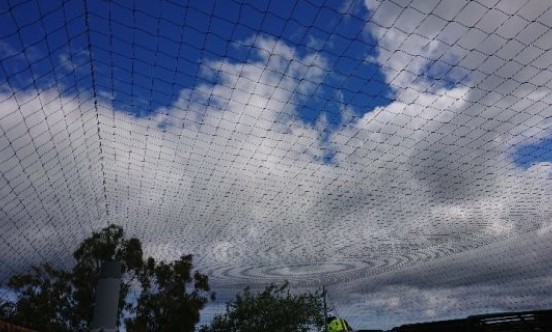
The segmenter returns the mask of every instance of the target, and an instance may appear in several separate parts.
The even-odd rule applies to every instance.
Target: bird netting
[[[48,262],[60,267],[73,263],[72,250],[91,232],[115,223],[143,241],[147,255],[169,260],[191,252],[199,269],[208,274],[219,289],[231,291],[247,284],[262,284],[287,279],[296,287],[328,286],[334,308],[354,325],[391,326],[401,323],[493,311],[547,308],[551,307],[552,263],[550,220],[552,213],[552,71],[552,3],[545,1],[450,0],[380,1],[88,1],[82,0],[0,1],[0,283],[34,265]]]

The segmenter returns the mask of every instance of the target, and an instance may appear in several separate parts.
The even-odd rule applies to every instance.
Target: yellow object
[[[334,318],[328,325],[328,332],[339,332],[350,331],[349,325],[348,325],[346,321],[340,318]]]

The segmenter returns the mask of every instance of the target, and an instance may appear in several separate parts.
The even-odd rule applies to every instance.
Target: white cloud
[[[398,269],[385,272],[329,288],[329,297],[333,304],[341,310],[340,314],[350,319],[354,327],[361,328],[390,328],[397,325],[418,322],[466,317],[470,315],[492,312],[517,311],[548,308],[552,305],[547,289],[551,281],[548,275],[552,264],[552,251],[550,232],[540,231],[510,237],[474,250],[468,250],[454,254],[448,254]]]

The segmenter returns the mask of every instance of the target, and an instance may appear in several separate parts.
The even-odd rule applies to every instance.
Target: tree
[[[72,326],[70,322],[61,318],[71,313],[72,295],[70,281],[71,275],[64,271],[60,271],[47,264],[40,267],[33,267],[29,273],[12,277],[8,283],[8,287],[15,291],[20,299],[18,302],[3,302],[2,318],[18,324],[37,329],[56,332],[70,330]]]
[[[144,261],[141,243],[137,238],[125,239],[123,229],[119,226],[112,225],[92,234],[82,242],[73,254],[77,264],[70,270],[59,270],[47,264],[37,267],[32,267],[29,272],[11,277],[7,285],[16,295],[16,300],[4,300],[0,305],[0,318],[26,327],[48,331],[89,331],[92,319],[94,300],[94,291],[103,261],[117,260],[121,262],[123,275],[121,289],[119,311],[119,319],[124,315],[129,325],[127,331],[165,331],[167,326],[175,326],[175,321],[187,329],[171,329],[175,331],[192,331],[199,318],[199,311],[207,304],[209,288],[207,276],[198,272],[192,273],[192,256],[183,256],[178,261],[167,264],[162,262],[158,263],[151,257]],[[183,311],[187,310],[187,320],[185,325],[180,316],[172,317],[166,314],[176,307]],[[137,290],[138,301],[131,301],[129,297],[131,286]],[[137,279],[141,287],[134,287]],[[144,317],[147,324],[141,324]],[[164,314],[151,314],[157,311]]]
[[[319,292],[294,294],[290,290],[288,282],[281,285],[270,284],[261,293],[253,293],[247,286],[242,293],[237,294],[235,300],[226,304],[226,310],[224,314],[215,316],[210,326],[203,326],[200,332],[255,332],[259,331],[270,332],[290,332],[323,331],[324,321],[321,296]]]
[[[123,228],[115,225],[111,225],[98,232],[93,234],[82,242],[73,255],[77,262],[72,271],[73,300],[75,305],[73,307],[74,313],[69,316],[72,320],[72,327],[81,330],[88,330],[92,319],[94,299],[94,292],[97,280],[89,276],[99,276],[102,262],[116,260],[121,263],[123,276],[121,285],[119,309],[119,315],[131,305],[126,300],[130,287],[130,283],[134,276],[139,273],[143,265],[143,253],[140,240],[136,238],[125,240]]]
[[[137,314],[125,320],[127,331],[149,331],[154,332],[185,331],[195,331],[195,326],[200,320],[199,312],[205,307],[208,300],[209,293],[208,277],[198,272],[192,273],[192,255],[183,256],[177,261],[167,264],[162,262],[158,264],[150,257],[144,267],[139,277],[142,290],[136,306],[131,310]],[[216,296],[211,292],[210,296],[213,301]],[[193,289],[190,293],[189,290],[193,285]]]

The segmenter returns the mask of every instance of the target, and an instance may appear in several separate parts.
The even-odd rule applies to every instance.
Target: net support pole
[[[121,264],[118,262],[112,261],[110,262],[103,262],[102,265],[100,275],[97,283],[95,295],[95,302],[91,332],[117,332],[117,322],[119,298],[121,279]]]
[[[322,286],[323,300],[324,319],[324,331],[327,332],[328,332],[328,325],[327,320],[328,316],[327,312],[326,295],[326,289],[324,285]]]

